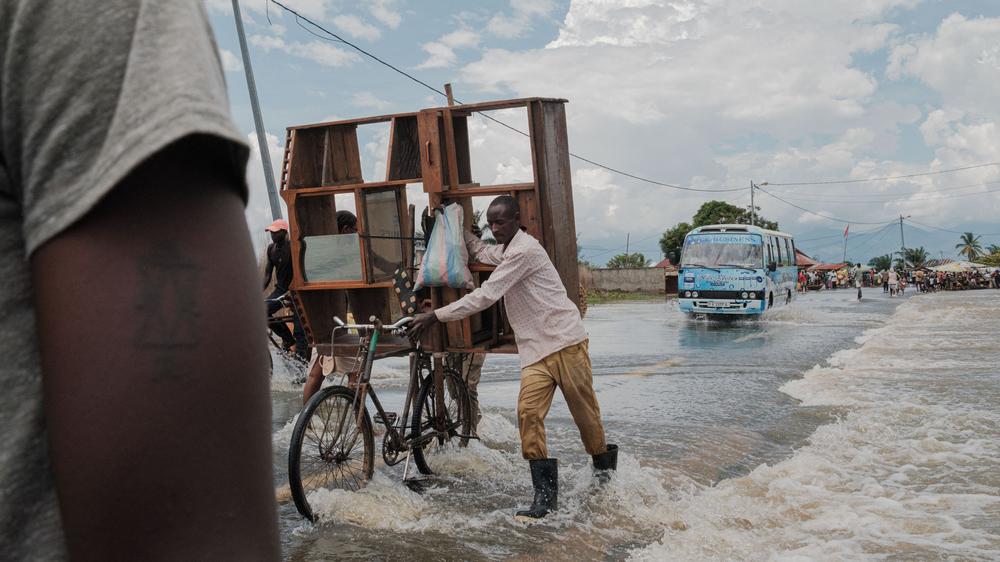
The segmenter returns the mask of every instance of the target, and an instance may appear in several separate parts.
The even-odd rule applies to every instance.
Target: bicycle
[[[300,383],[305,380],[306,363],[299,357],[287,349],[279,336],[274,332],[273,327],[277,325],[290,323],[295,321],[294,311],[292,313],[291,293],[287,292],[274,299],[265,299],[265,303],[277,302],[281,307],[278,312],[267,318],[267,337],[272,348],[277,352],[278,356],[284,359],[286,368],[295,371],[291,378],[293,382]],[[274,356],[269,352],[269,375],[273,376],[274,368]]]
[[[324,387],[310,399],[301,412],[293,430],[289,451],[289,488],[297,510],[310,521],[316,520],[307,497],[315,490],[329,488],[357,491],[364,487],[374,474],[374,437],[373,422],[366,405],[369,396],[377,412],[376,421],[386,427],[380,454],[387,467],[397,465],[405,452],[403,480],[407,481],[411,456],[418,471],[425,475],[433,474],[434,457],[446,444],[454,442],[462,448],[472,439],[469,396],[462,376],[453,369],[443,368],[443,376],[435,380],[431,355],[420,348],[419,342],[408,350],[376,354],[380,335],[406,336],[411,317],[406,317],[390,325],[384,325],[375,317],[370,318],[371,324],[347,324],[335,317],[334,340],[338,330],[357,330],[359,334],[359,356],[364,355],[362,367],[354,382],[348,376],[349,384]],[[410,370],[406,396],[400,416],[385,411],[370,380],[373,362],[378,358],[403,355],[410,356]]]

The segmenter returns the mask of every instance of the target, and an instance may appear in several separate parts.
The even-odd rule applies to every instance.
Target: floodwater
[[[437,476],[419,494],[401,483],[402,465],[377,468],[373,481],[362,492],[318,494],[312,502],[322,519],[314,525],[302,520],[288,501],[279,510],[286,559],[445,560],[548,559],[567,560],[1000,560],[1000,553],[1000,291],[989,290],[889,298],[876,288],[857,304],[852,290],[812,292],[761,320],[720,323],[686,319],[671,301],[590,306],[586,319],[597,392],[609,441],[620,445],[619,470],[609,486],[596,486],[573,423],[559,393],[547,420],[550,454],[560,461],[559,511],[530,527],[513,521],[512,511],[531,502],[528,463],[520,458],[515,412],[519,370],[514,356],[490,356],[479,388],[485,416],[479,427],[482,441],[446,454]],[[286,483],[287,443],[301,400],[297,388],[276,375],[273,394],[276,487]],[[375,365],[375,378],[388,409],[398,405],[406,378],[404,361],[388,360]]]

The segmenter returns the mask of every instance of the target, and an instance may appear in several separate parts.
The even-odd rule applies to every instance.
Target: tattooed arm
[[[37,250],[32,258],[47,425],[57,492],[71,559],[278,559],[278,541],[271,466],[270,404],[263,316],[256,268],[237,183],[218,161],[225,156],[217,140],[189,136],[157,154],[124,179],[91,213]]]

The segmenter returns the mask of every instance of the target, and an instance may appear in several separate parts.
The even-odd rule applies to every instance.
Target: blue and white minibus
[[[680,311],[693,315],[758,315],[777,306],[790,303],[794,296],[797,273],[793,238],[788,234],[740,224],[723,224],[697,227],[686,235],[679,262],[678,283],[678,302]]]

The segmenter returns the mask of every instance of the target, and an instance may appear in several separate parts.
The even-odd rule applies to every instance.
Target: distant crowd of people
[[[894,269],[878,271],[873,268],[863,268],[859,263],[853,267],[832,271],[799,271],[797,287],[800,292],[812,290],[846,288],[880,287],[891,296],[903,295],[907,286],[915,287],[920,292],[935,292],[941,290],[996,289],[1000,288],[1000,269],[996,269],[991,272],[976,270],[969,272],[948,272],[919,269],[905,271]]]

